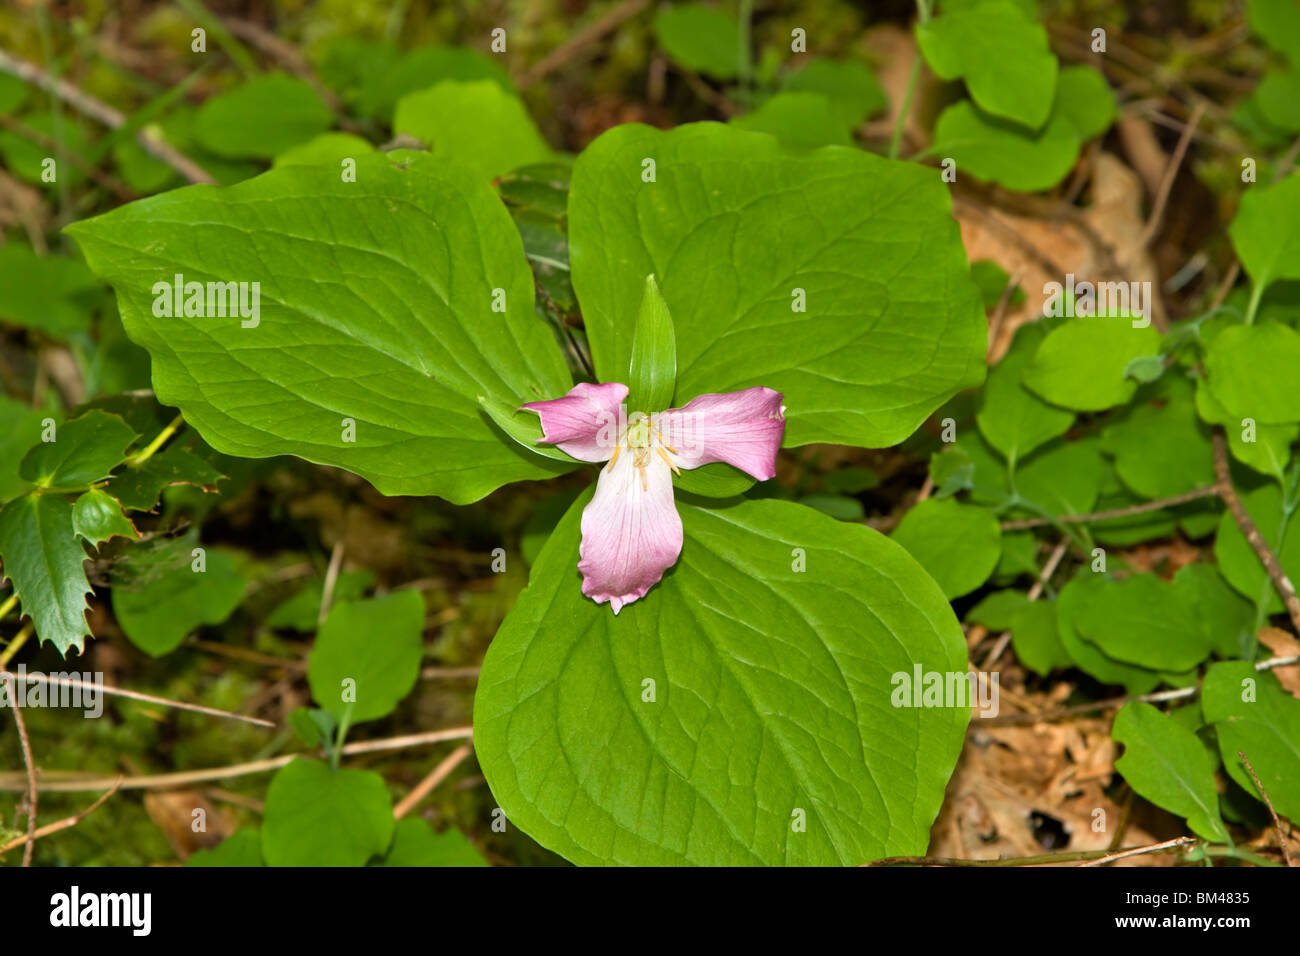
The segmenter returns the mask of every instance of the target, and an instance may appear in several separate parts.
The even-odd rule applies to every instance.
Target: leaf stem
[[[0,605],[0,619],[2,619],[18,604],[18,597],[15,591]]]
[[[904,126],[909,113],[916,86],[919,80],[922,62],[922,55],[918,44],[904,96],[895,123],[888,155],[889,159],[898,159]],[[924,24],[930,20],[930,0],[917,0],[919,23]]]
[[[150,459],[179,429],[183,424],[183,416],[179,415],[170,423],[143,449],[137,454],[128,460],[128,467],[137,467]]]
[[[0,655],[0,670],[7,669],[9,664],[12,659],[31,636],[34,627],[30,622],[19,631],[19,632]]]

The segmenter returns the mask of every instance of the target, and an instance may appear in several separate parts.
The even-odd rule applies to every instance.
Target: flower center
[[[648,490],[645,468],[651,461],[651,452],[657,453],[673,472],[680,475],[680,471],[668,454],[677,454],[676,450],[666,443],[658,426],[652,421],[651,417],[642,412],[635,412],[629,418],[629,423],[624,435],[624,441],[630,453],[634,456],[633,464],[640,474],[643,491]],[[610,459],[609,466],[611,471],[623,446],[616,446],[614,454]]]

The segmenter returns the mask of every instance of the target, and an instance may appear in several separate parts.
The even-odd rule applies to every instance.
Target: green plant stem
[[[179,415],[164,428],[148,445],[137,454],[128,460],[128,467],[137,467],[150,459],[183,425],[183,416]]]
[[[1246,313],[1244,319],[1244,324],[1249,326],[1253,324],[1265,287],[1263,283],[1257,282],[1253,284],[1251,295]]]
[[[904,127],[911,108],[911,104],[920,75],[922,60],[921,52],[918,45],[903,99],[895,123],[888,155],[889,159],[898,159]],[[924,24],[930,20],[930,0],[917,0],[919,23]]]
[[[18,604],[18,598],[16,592],[8,597],[0,606],[0,619],[2,619]]]
[[[4,670],[8,668],[9,663],[30,637],[32,633],[32,626],[30,623],[24,627],[20,631],[0,655],[0,670]]]

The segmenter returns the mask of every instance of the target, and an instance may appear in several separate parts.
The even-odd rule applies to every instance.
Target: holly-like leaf
[[[1300,736],[1300,701],[1286,692],[1271,672],[1259,672],[1247,661],[1232,661],[1215,664],[1208,671],[1202,689],[1202,708],[1205,720],[1215,728],[1224,767],[1235,782],[1256,799],[1262,799],[1259,790],[1238,753],[1243,753],[1253,766],[1277,813],[1292,820],[1300,816],[1300,752],[1296,749]]]
[[[108,477],[114,468],[126,460],[126,449],[139,435],[118,416],[98,410],[90,410],[76,419],[58,427],[51,441],[35,445],[27,452],[20,465],[19,471],[22,478],[42,488],[51,489],[78,488]]]
[[[1037,350],[1032,361],[1023,373],[1023,382],[1032,391],[1052,404],[1080,411],[1099,411],[1130,401],[1138,387],[1136,382],[1126,377],[1125,370],[1135,357],[1157,354],[1160,346],[1160,334],[1152,327],[1134,327],[1130,318],[1083,316],[1070,319],[1049,333]]]
[[[570,508],[531,569],[530,582],[493,640],[484,663],[475,704],[475,749],[493,793],[510,820],[544,845],[582,864],[854,864],[889,854],[923,852],[968,720],[969,706],[894,706],[900,682],[919,672],[967,673],[960,629],[938,587],[900,546],[862,526],[843,523],[798,505],[773,500],[743,501],[715,510],[680,504],[686,538],[680,559],[660,584],[617,616],[582,595],[576,567],[585,494]]]
[[[418,678],[423,651],[424,602],[418,589],[405,589],[377,598],[336,602],[319,630],[309,659],[308,678],[313,697],[321,708],[342,722],[346,715],[352,724],[386,717],[413,688]]]
[[[986,581],[997,565],[1001,549],[1001,533],[997,518],[987,509],[959,503],[952,499],[929,498],[907,511],[892,536],[893,540],[904,547],[929,572],[949,599],[959,597],[976,589]]]
[[[391,846],[380,865],[387,867],[485,867],[489,864],[459,830],[450,828],[440,834],[435,832],[427,822],[417,817],[408,817],[397,821]]]
[[[96,545],[116,535],[133,539],[139,536],[134,526],[123,513],[120,503],[112,495],[93,487],[81,495],[73,505],[73,532],[92,545]]]
[[[262,854],[268,866],[357,867],[386,851],[393,837],[394,816],[384,779],[375,772],[350,769],[331,769],[327,764],[299,757],[277,772],[268,789],[262,827]]]
[[[30,488],[30,484],[19,475],[19,466],[26,451],[40,441],[46,418],[57,427],[56,417],[0,394],[0,504],[21,494]]]
[[[930,170],[853,150],[829,149],[793,154],[771,138],[712,123],[697,123],[662,132],[638,125],[617,126],[594,142],[575,162],[570,198],[570,245],[573,285],[578,294],[600,381],[619,381],[628,367],[633,338],[632,303],[640,302],[645,275],[655,274],[672,314],[677,344],[677,401],[761,384],[785,393],[788,406],[786,445],[824,441],[876,447],[899,442],[952,394],[982,380],[987,326],[942,183]]]
[[[152,511],[156,505],[163,488],[185,483],[215,493],[218,482],[226,476],[181,444],[174,443],[139,464],[131,464],[113,477],[106,488],[129,510]]]
[[[333,121],[332,113],[313,88],[304,80],[281,73],[270,73],[253,78],[228,92],[212,97],[200,108],[194,123],[194,135],[205,149],[219,156],[230,158],[251,157],[269,159],[325,131]]]
[[[440,160],[456,162],[473,171],[485,181],[519,167],[549,160],[552,154],[520,99],[489,79],[470,82],[443,81],[428,89],[406,95],[398,102],[393,120],[394,132],[410,134],[427,145],[432,154]]]
[[[1011,0],[984,0],[980,3],[944,13],[916,27],[917,44],[932,70],[943,80],[964,79],[974,101],[986,112],[1037,130],[1046,122],[1052,109],[1059,63],[1049,47],[1045,28],[1027,17]]]
[[[655,16],[652,27],[656,38],[671,59],[687,68],[721,80],[733,79],[738,73],[742,53],[740,28],[734,17],[703,3],[691,2],[665,6]]]
[[[9,501],[0,511],[0,554],[4,575],[12,584],[24,614],[31,617],[38,639],[51,642],[64,657],[72,649],[81,650],[84,638],[91,635],[85,616],[88,606],[85,598],[91,591],[83,565],[87,555],[74,532],[72,504],[58,495],[31,494]]]
[[[163,568],[161,573],[141,583],[130,584],[115,579],[112,594],[112,608],[119,624],[132,643],[153,657],[161,656],[173,650],[198,626],[222,623],[241,602],[248,584],[233,559],[222,551],[207,549],[200,562],[186,553],[184,562]]]
[[[479,394],[511,405],[563,395],[572,383],[553,335],[533,312],[533,285],[512,220],[490,188],[471,173],[419,153],[358,157],[357,183],[346,183],[329,167],[284,167],[222,191],[197,186],[153,197],[70,227],[97,272],[115,285],[127,333],[152,353],[154,385],[161,402],[177,407],[208,442],[221,452],[249,457],[292,454],[357,472],[386,494],[435,494],[466,504],[510,481],[554,475],[572,466],[516,449],[478,408]],[[260,320],[246,328],[240,317],[161,317],[154,315],[154,283],[182,272],[186,281],[259,281]]]
[[[1160,807],[1185,819],[1192,830],[1206,839],[1221,843],[1231,842],[1218,810],[1218,798],[1212,765],[1204,747],[1195,735],[1148,703],[1134,701],[1125,705],[1116,716],[1112,732],[1113,740],[1124,745],[1124,753],[1115,763],[1115,767],[1138,794]]]

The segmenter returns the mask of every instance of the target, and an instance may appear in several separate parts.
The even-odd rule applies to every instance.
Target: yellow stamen
[[[667,443],[657,425],[656,424],[655,430],[663,447],[665,448],[674,455],[678,454],[677,450]]]
[[[615,451],[609,461],[608,470],[612,471],[612,470],[621,450],[621,445],[616,445]]]
[[[670,460],[663,447],[660,447],[655,449],[661,457],[669,466],[674,473],[680,476],[681,472],[674,463]]]

